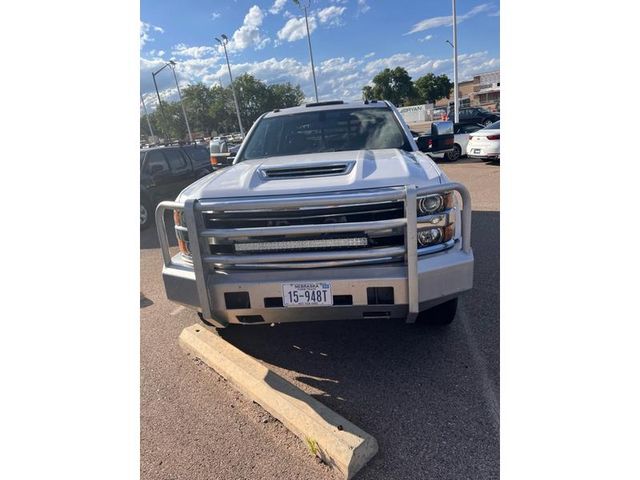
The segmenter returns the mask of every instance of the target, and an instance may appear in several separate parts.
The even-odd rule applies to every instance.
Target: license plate
[[[283,303],[284,307],[309,306],[328,306],[332,305],[331,283],[326,282],[302,282],[298,283],[282,283]]]
[[[473,153],[475,154],[479,154],[481,153],[481,149],[473,149]]]

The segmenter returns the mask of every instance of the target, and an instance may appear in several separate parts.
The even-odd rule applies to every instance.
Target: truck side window
[[[187,164],[186,160],[182,154],[178,149],[169,149],[164,151],[164,154],[167,160],[172,171],[182,171],[187,169]]]
[[[165,159],[161,151],[152,151],[147,153],[145,171],[148,174],[156,173],[161,172],[168,172],[169,168]],[[160,166],[161,168],[157,167]]]

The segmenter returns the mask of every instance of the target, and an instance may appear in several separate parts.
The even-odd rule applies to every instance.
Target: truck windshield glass
[[[379,108],[360,108],[317,111],[263,118],[256,127],[238,161],[274,156],[282,156],[315,153],[369,149],[385,149],[396,148],[411,150],[410,144],[391,110]]]

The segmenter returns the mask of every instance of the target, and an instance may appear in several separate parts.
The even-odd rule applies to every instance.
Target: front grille
[[[300,225],[360,222],[376,221],[400,218],[404,217],[404,201],[392,201],[381,203],[361,205],[337,206],[278,211],[271,210],[255,211],[243,211],[204,213],[204,220],[206,228],[233,228],[266,227]]]
[[[404,202],[400,200],[375,203],[298,208],[282,210],[218,211],[202,212],[205,229],[226,229],[259,228],[313,225],[319,225],[319,233],[299,235],[274,235],[254,237],[249,236],[236,239],[237,244],[248,244],[253,245],[266,242],[274,242],[274,248],[265,248],[263,253],[276,250],[283,253],[291,253],[304,251],[345,250],[369,248],[395,247],[404,245],[404,236],[403,227],[372,231],[363,230],[355,232],[337,233],[320,232],[323,225],[359,222],[371,222],[404,218]],[[210,245],[210,253],[214,255],[239,255],[255,253],[255,247],[253,252],[243,252],[243,246],[236,248],[232,239],[213,239]],[[353,246],[343,246],[347,242],[333,242],[329,240],[366,238],[366,242],[353,242]],[[289,244],[306,246],[298,248],[285,248]],[[337,243],[338,247],[323,246]]]

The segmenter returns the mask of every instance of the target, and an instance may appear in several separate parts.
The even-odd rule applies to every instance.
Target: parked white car
[[[500,120],[483,129],[479,130],[471,135],[468,142],[466,150],[467,155],[472,158],[495,159],[500,159]]]
[[[453,150],[444,154],[443,157],[446,161],[454,162],[465,156],[468,142],[471,134],[483,128],[483,125],[477,124],[464,124],[456,123],[454,126],[454,145]]]

